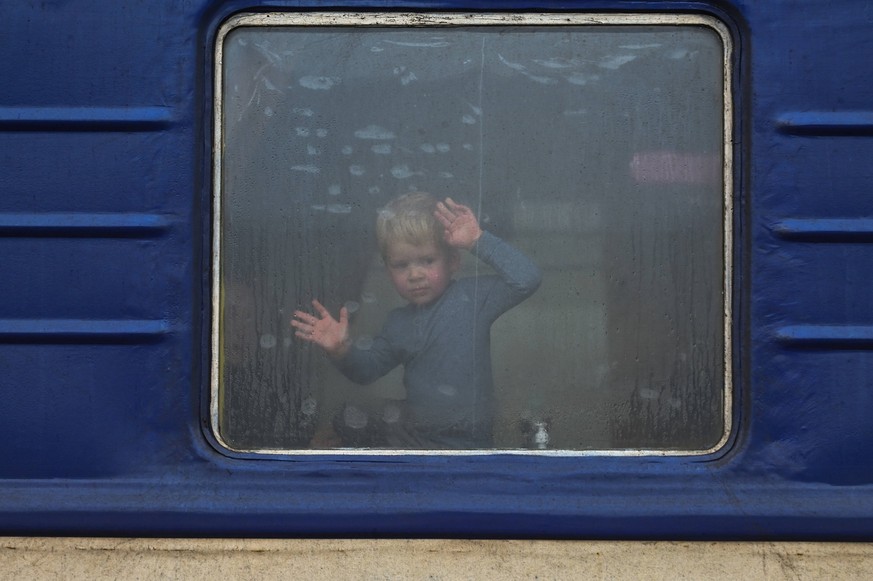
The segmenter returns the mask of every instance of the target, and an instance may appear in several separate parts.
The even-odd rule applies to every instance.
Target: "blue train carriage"
[[[857,2],[346,2],[76,2],[5,4],[0,109],[0,265],[0,357],[3,387],[0,528],[7,535],[318,536],[870,540],[873,529],[871,394],[871,212],[869,199],[873,89],[873,13]],[[400,368],[364,388],[346,379],[319,349],[295,336],[290,319],[317,298],[333,316],[348,312],[355,350],[368,351],[383,340],[382,323],[404,304],[391,287],[373,232],[377,214],[393,198],[416,190],[467,205],[485,230],[531,259],[543,276],[538,291],[494,322],[488,352],[472,357],[492,374],[480,393],[433,376],[426,407],[416,403]],[[393,435],[422,428],[431,404],[488,420],[487,445],[416,445]],[[482,256],[465,252],[454,276],[483,282],[504,275]],[[404,364],[411,365],[418,347],[403,345]]]

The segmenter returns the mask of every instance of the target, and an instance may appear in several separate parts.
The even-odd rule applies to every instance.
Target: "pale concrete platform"
[[[53,579],[128,580],[181,579],[189,580],[242,579],[291,579],[310,580],[335,579],[440,580],[469,579],[582,579],[707,580],[731,579],[748,580],[873,580],[873,543],[752,543],[662,542],[492,541],[442,540],[247,540],[0,537],[0,581]]]

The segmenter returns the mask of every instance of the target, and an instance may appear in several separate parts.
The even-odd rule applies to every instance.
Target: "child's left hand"
[[[474,213],[469,207],[456,203],[449,197],[443,202],[439,202],[434,214],[437,219],[445,228],[444,238],[450,246],[457,248],[472,249],[482,234],[482,230]]]

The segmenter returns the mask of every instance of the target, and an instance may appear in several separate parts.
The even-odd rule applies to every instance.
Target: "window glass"
[[[509,17],[272,15],[240,16],[224,26],[216,46],[214,313],[212,419],[216,437],[232,450],[300,453],[322,450],[512,450],[629,453],[703,453],[723,443],[730,429],[729,308],[730,246],[730,103],[728,38],[716,21],[692,16],[541,16]],[[485,232],[472,249],[435,242],[435,256],[405,255],[397,238],[379,248],[376,221],[393,199],[412,192],[427,192],[437,200],[452,199],[445,221],[473,219]],[[341,308],[348,315],[349,339],[327,349],[305,336],[325,329],[315,298],[341,327]],[[434,289],[402,288],[400,266],[411,270],[421,261],[442,261],[446,287],[418,272]],[[364,375],[379,374],[396,366],[370,385],[358,385]],[[418,252],[428,245],[420,241],[406,245]]]

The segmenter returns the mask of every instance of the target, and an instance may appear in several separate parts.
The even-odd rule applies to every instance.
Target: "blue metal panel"
[[[211,39],[224,17],[252,5],[219,1],[77,0],[2,4],[0,11],[6,32],[0,38],[0,251],[0,430],[0,534],[39,534],[513,536],[629,538],[692,538],[873,539],[873,264],[870,189],[873,178],[873,10],[856,2],[582,2],[344,2],[343,8],[417,9],[706,11],[725,19],[736,36],[739,94],[735,355],[739,431],[729,451],[714,458],[356,457],[309,456],[304,459],[237,459],[216,452],[205,436],[208,357]],[[262,2],[271,9],[328,8],[323,2]]]
[[[870,484],[873,473],[869,443],[873,434],[869,420],[870,397],[871,267],[867,228],[871,207],[864,190],[869,187],[871,174],[866,162],[872,155],[870,107],[873,85],[846,81],[867,77],[872,69],[868,58],[855,58],[871,51],[871,17],[850,3],[838,8],[808,3],[794,12],[779,15],[774,6],[766,10],[770,35],[753,54],[752,154],[749,193],[752,200],[751,289],[751,407],[752,427],[747,453],[769,464],[769,471],[795,484],[810,481],[844,486]],[[758,38],[754,12],[750,17],[753,40]],[[763,82],[778,77],[785,82]]]

